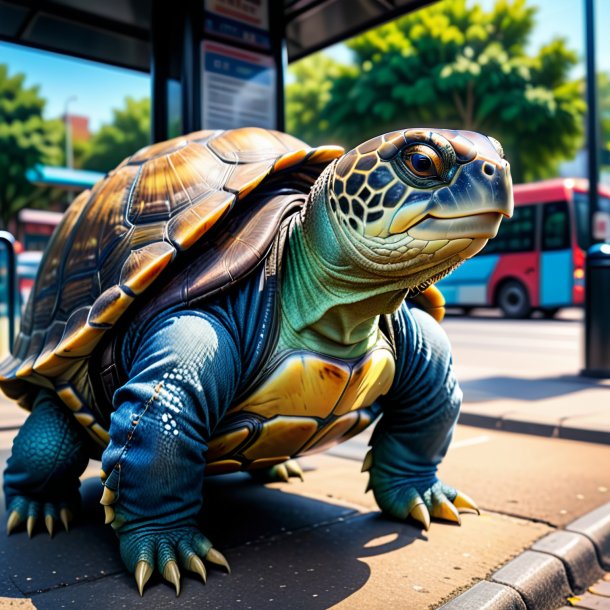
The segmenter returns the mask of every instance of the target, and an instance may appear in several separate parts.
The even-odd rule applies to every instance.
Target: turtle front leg
[[[12,454],[8,461],[4,476],[4,490],[8,514],[7,527],[8,535],[25,524],[29,536],[32,536],[38,523],[43,520],[50,537],[54,532],[56,523],[61,521],[67,532],[71,520],[80,507],[79,478],[87,466],[88,456],[79,425],[54,393],[42,389],[36,399],[31,413],[21,428],[13,443]]]
[[[121,556],[128,570],[134,574],[140,595],[155,569],[180,593],[181,571],[195,572],[205,583],[206,573],[205,561],[229,569],[227,561],[199,529],[198,516],[202,507],[205,455],[211,433],[231,401],[239,375],[238,352],[229,334],[214,318],[189,312],[181,312],[156,323],[141,340],[129,369],[129,381],[114,395],[115,411],[111,417],[110,443],[102,458],[104,489],[101,499],[106,515],[106,523],[111,525],[119,537]]]
[[[428,530],[431,517],[461,524],[460,512],[470,511],[479,512],[475,503],[467,495],[440,481],[435,474],[448,449],[461,404],[462,394],[453,374],[449,341],[439,325],[427,314],[418,310],[408,311],[404,306],[400,311],[395,328],[400,348],[397,355],[397,377],[389,394],[383,402],[384,413],[371,439],[372,450],[366,456],[363,469],[370,473],[369,484],[381,509],[399,519],[414,518]]]

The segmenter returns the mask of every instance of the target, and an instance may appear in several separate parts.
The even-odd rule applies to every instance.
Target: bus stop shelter
[[[346,39],[369,28],[431,3],[433,0],[182,0],[178,2],[166,0],[0,0],[0,40],[151,73],[152,141],[160,141],[172,136],[201,129],[230,128],[247,125],[284,129],[284,82],[287,63]]]

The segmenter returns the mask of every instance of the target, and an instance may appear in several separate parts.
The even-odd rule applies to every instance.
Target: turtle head
[[[488,239],[496,236],[502,217],[511,217],[513,206],[512,188],[509,165],[504,157],[501,145],[494,139],[474,132],[437,129],[410,129],[391,133],[369,140],[347,153],[334,164],[328,181],[327,204],[341,239],[358,259],[367,260],[366,267],[375,272],[413,277],[415,288],[434,281],[483,248]]]

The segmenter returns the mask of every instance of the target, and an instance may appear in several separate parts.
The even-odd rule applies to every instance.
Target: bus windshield
[[[573,194],[576,224],[577,241],[580,248],[586,250],[590,245],[588,208],[588,193],[575,191]],[[600,195],[598,199],[598,206],[600,210],[605,212],[610,213],[610,198]]]

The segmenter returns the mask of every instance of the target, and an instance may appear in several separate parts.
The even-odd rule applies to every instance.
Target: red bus
[[[552,318],[561,307],[582,305],[584,301],[584,268],[585,252],[588,246],[588,185],[585,179],[553,179],[534,183],[514,185],[515,208],[513,217],[502,221],[498,235],[487,244],[483,251],[438,283],[448,307],[455,306],[468,310],[474,307],[499,307],[507,318],[527,318],[535,309]],[[610,214],[610,188],[599,186],[599,209]]]

